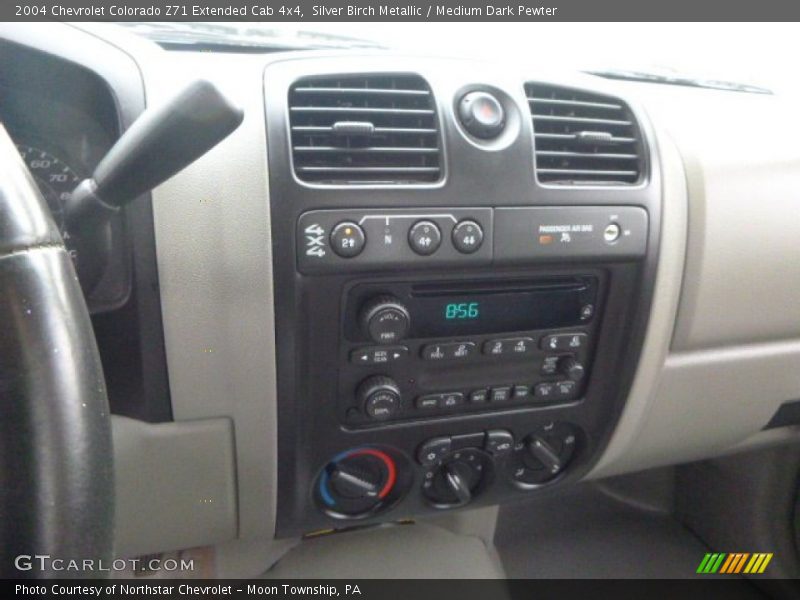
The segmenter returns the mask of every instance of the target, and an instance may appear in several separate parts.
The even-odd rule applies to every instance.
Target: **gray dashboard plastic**
[[[758,433],[781,402],[800,397],[800,261],[795,260],[800,223],[800,157],[791,132],[793,111],[776,98],[615,82],[606,86],[639,97],[655,126],[663,164],[664,218],[656,294],[642,362],[616,433],[591,478],[710,456],[744,448],[760,439],[780,440],[773,432]],[[210,419],[207,437],[221,452],[214,457],[220,490],[236,480],[236,496],[223,496],[235,506],[235,528],[225,503],[212,529],[180,544],[218,543],[227,538],[258,554],[251,563],[268,565],[286,546],[270,543],[274,532],[277,471],[277,443],[274,316],[266,142],[263,114],[263,57],[163,52],[148,44],[126,40],[125,47],[142,67],[149,103],[167,95],[178,83],[199,76],[209,78],[246,108],[245,124],[217,148],[153,193],[166,344],[175,427],[159,431],[165,445],[180,444],[182,425]],[[133,424],[116,422],[121,493],[133,493],[141,466],[137,441],[152,435]],[[165,531],[134,532],[138,518],[124,509],[118,529],[129,532],[120,547],[125,553],[170,548],[178,541]],[[152,479],[152,495],[164,494],[179,480]],[[205,456],[185,454],[185,469],[203,467]],[[159,507],[176,517],[179,504]],[[520,164],[530,168],[529,149]],[[548,198],[557,197],[558,190],[547,189]]]

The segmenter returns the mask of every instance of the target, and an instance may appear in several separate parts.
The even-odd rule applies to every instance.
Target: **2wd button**
[[[483,240],[483,230],[477,222],[470,220],[464,220],[457,224],[453,230],[452,235],[453,244],[458,251],[464,254],[470,254],[478,250],[482,244]]]
[[[337,225],[330,234],[330,242],[332,250],[339,256],[345,258],[355,257],[363,251],[366,241],[365,235],[363,229],[355,223],[351,222],[342,222]]]
[[[415,253],[424,256],[431,255],[438,249],[441,244],[442,238],[440,229],[433,221],[419,221],[410,229],[408,237],[409,245]]]

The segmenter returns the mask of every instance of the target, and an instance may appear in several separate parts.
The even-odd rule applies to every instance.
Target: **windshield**
[[[620,75],[653,74],[675,80],[693,80],[731,89],[731,83],[775,92],[800,96],[800,79],[797,75],[797,58],[800,54],[800,40],[789,23],[433,23],[250,23],[245,24],[225,23],[170,23],[124,24],[162,43],[171,42],[172,47],[181,44],[222,44],[259,51],[312,48],[383,48],[409,54],[464,57],[512,62],[528,68],[558,68],[598,72],[612,71]]]

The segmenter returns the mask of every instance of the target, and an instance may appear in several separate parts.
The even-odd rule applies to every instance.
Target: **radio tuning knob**
[[[410,315],[405,306],[392,296],[380,296],[367,302],[363,307],[360,313],[359,320],[362,329],[371,340],[380,344],[390,344],[399,342],[407,335],[410,325]]]
[[[376,420],[385,420],[390,418],[399,411],[401,402],[401,393],[398,385],[393,379],[380,375],[367,378],[360,385],[356,393],[358,402],[369,417]]]
[[[585,374],[585,367],[577,360],[571,356],[561,357],[558,363],[558,371],[563,375],[569,379],[576,382],[581,380]]]

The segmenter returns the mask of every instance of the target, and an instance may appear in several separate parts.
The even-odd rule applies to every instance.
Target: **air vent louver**
[[[630,108],[623,102],[616,98],[559,87],[529,83],[525,87],[532,117],[535,139],[537,179],[543,183],[573,185],[626,185],[639,183],[643,174],[643,153],[641,133]]]
[[[441,159],[438,124],[434,99],[428,84],[421,77],[411,74],[370,74],[305,78],[296,82],[289,92],[289,107],[294,170],[299,180],[321,184],[412,184],[437,182],[441,177]]]

